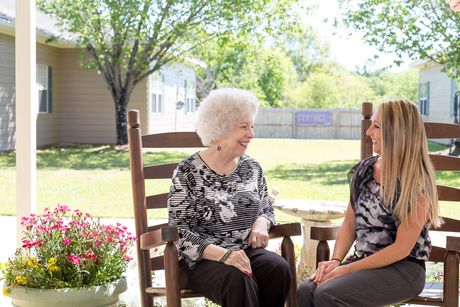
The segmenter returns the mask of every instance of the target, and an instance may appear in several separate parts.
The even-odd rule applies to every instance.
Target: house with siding
[[[442,71],[443,65],[432,61],[424,61],[422,60],[412,63],[411,67],[419,68],[418,106],[425,122],[437,122],[454,123],[455,121],[454,115],[455,97],[455,93],[460,89],[457,81],[449,77],[446,73]],[[449,144],[452,140],[439,140],[440,143]]]
[[[411,66],[419,69],[419,78],[418,103],[419,109],[423,116],[425,121],[430,122],[439,122],[454,123],[454,101],[455,94],[458,89],[458,83],[453,79],[449,77],[446,73],[442,71],[443,66],[441,64],[430,61],[419,61],[412,64]]]
[[[116,140],[115,111],[113,100],[102,77],[94,70],[85,70],[80,65],[80,50],[70,41],[61,40],[46,44],[47,39],[60,34],[50,17],[38,11],[36,17],[37,29],[37,93],[38,97],[37,114],[37,146],[41,147],[53,144],[70,143],[114,144]],[[128,108],[140,110],[143,133],[194,130],[194,121],[196,113],[196,77],[192,65],[187,63],[174,63],[164,68],[139,83],[133,91]],[[6,151],[15,149],[15,45],[14,28],[15,0],[0,0],[0,151]]]

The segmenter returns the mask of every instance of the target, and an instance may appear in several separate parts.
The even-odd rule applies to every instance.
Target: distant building
[[[439,122],[454,123],[454,97],[457,90],[459,89],[458,84],[455,80],[450,78],[447,74],[441,71],[443,67],[442,65],[431,61],[419,61],[412,64],[411,66],[419,69],[419,75],[418,106],[420,111],[423,116],[425,121],[430,122]]]
[[[113,101],[104,81],[94,70],[88,71],[80,67],[80,51],[71,40],[65,41],[61,40],[49,44],[45,43],[46,39],[58,35],[59,31],[49,16],[37,11],[37,93],[39,102],[37,108],[37,146],[44,146],[52,144],[67,143],[115,144],[116,140],[115,111]],[[131,96],[128,109],[138,109],[141,113],[142,133],[180,130],[184,131],[193,130],[196,111],[196,77],[193,67],[186,63],[175,63],[162,69],[137,85]],[[14,27],[15,0],[0,0],[0,151],[13,150],[15,146],[15,49]]]

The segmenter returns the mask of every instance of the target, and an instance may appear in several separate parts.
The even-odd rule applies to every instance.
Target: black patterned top
[[[229,249],[236,250],[245,249],[248,245],[247,240],[253,224],[257,217],[262,216],[274,223],[274,215],[272,206],[268,196],[266,181],[261,167],[258,162],[246,155],[241,156],[235,170],[225,175],[219,175],[207,166],[197,152],[179,164],[174,172],[168,200],[169,225],[178,225],[179,239],[175,242],[179,252],[179,260],[184,259],[191,269],[200,260],[204,250],[210,243]]]
[[[394,207],[396,199],[390,207],[384,205],[380,198],[380,186],[373,178],[374,166],[378,156],[374,156],[363,160],[352,169],[354,173],[351,185],[350,201],[355,214],[356,232],[355,254],[359,256],[374,253],[391,244],[395,241],[397,228],[400,224],[400,220],[393,215]],[[431,243],[426,224],[409,256],[410,257],[426,261],[431,251]]]

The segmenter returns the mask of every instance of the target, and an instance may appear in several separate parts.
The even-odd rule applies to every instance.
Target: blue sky
[[[338,15],[338,6],[336,0],[304,0],[308,3],[314,3],[318,5],[318,9],[313,15],[307,17],[307,22],[311,23],[318,33],[321,39],[328,43],[330,47],[331,58],[338,62],[350,70],[354,70],[356,66],[362,66],[367,58],[372,58],[375,54],[379,54],[380,56],[373,68],[376,69],[392,65],[396,57],[392,54],[380,54],[376,48],[366,45],[361,38],[363,33],[355,33],[349,37],[350,30],[345,28],[335,29],[332,24],[333,18]],[[408,69],[408,65],[413,61],[407,60],[399,68],[395,65],[389,70],[394,71],[403,71]],[[322,20],[325,18],[329,19],[327,23]]]

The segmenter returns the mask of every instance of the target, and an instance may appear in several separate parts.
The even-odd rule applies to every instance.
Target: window
[[[458,84],[454,79],[451,79],[451,95],[450,114],[452,116],[454,116],[456,112],[456,108],[460,102],[460,94]],[[457,117],[458,115],[458,109],[457,111]],[[456,100],[457,98],[457,102]]]
[[[38,94],[38,113],[52,113],[52,68],[46,65],[42,64],[37,64],[36,69],[36,78]]]
[[[150,97],[151,113],[163,113],[164,111],[164,93],[163,80],[163,76],[160,72],[156,72],[150,76]]]
[[[188,113],[192,113],[196,111],[196,90],[195,83],[189,80],[185,80],[185,101],[186,107],[185,112]]]
[[[428,81],[429,82],[421,83],[419,84],[418,99],[418,104],[419,110],[422,115],[427,116],[429,115],[430,92],[430,82]]]

